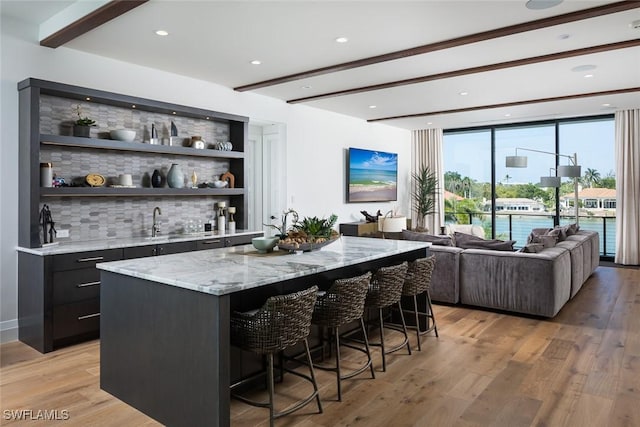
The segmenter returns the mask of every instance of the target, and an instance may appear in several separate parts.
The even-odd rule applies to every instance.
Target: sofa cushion
[[[536,235],[531,239],[529,243],[532,244],[541,244],[546,248],[550,248],[555,247],[557,242],[557,238],[555,236],[551,235]]]
[[[513,251],[513,246],[515,242],[512,240],[504,241],[496,239],[490,240],[486,240],[479,237],[463,233],[455,232],[454,235],[455,245],[460,248],[467,249],[485,249],[503,251]]]
[[[527,239],[527,243],[533,243],[535,238],[546,235],[553,229],[551,228],[533,228],[530,233]]]
[[[445,246],[453,246],[452,238],[448,236],[437,236],[426,233],[407,230],[402,230],[402,238],[405,240],[421,241],[430,242],[434,245]]]
[[[538,253],[544,250],[545,246],[541,243],[529,243],[523,247],[521,251],[525,253]]]

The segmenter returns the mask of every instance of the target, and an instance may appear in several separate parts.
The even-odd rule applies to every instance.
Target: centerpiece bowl
[[[274,248],[278,243],[280,237],[256,237],[252,239],[252,245],[257,249],[259,253],[265,253],[272,252]]]

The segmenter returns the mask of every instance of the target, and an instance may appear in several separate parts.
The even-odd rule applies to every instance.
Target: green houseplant
[[[429,167],[424,165],[416,172],[412,173],[412,191],[411,195],[413,203],[413,209],[417,215],[417,224],[415,228],[416,231],[429,231],[425,223],[425,216],[436,212],[436,193],[438,189],[438,179],[435,173],[431,171]]]
[[[90,137],[90,130],[91,126],[95,126],[96,122],[85,115],[83,116],[82,108],[80,104],[77,104],[73,111],[77,114],[77,118],[74,123],[73,130],[73,135],[80,137]]]

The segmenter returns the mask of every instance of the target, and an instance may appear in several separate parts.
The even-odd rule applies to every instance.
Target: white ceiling
[[[66,47],[217,83],[231,88],[319,68],[607,4],[614,1],[584,1],[566,0],[556,7],[543,10],[529,10],[524,0],[488,1],[174,1],[152,0],[67,43]],[[640,46],[558,60],[307,102],[302,104],[365,119],[434,112],[621,89],[640,87]],[[630,22],[640,19],[640,7],[631,10],[367,66],[303,79],[254,90],[258,93],[286,101],[346,89],[640,38],[640,30],[631,28]],[[451,128],[611,113],[617,109],[640,108],[640,91],[626,94],[591,97],[463,112],[426,115],[380,122],[408,129]],[[73,3],[69,1],[27,2],[2,1],[2,13],[13,14],[40,24]],[[573,72],[572,67],[594,64],[593,77],[585,78],[585,72]],[[153,33],[160,28],[171,34],[162,38]],[[348,37],[348,43],[335,43],[338,36]],[[249,64],[254,58],[263,61],[261,65]]]

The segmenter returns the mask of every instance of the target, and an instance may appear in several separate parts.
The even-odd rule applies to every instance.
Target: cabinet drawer
[[[179,253],[188,252],[196,250],[196,241],[188,241],[186,242],[178,242],[174,243],[162,244],[157,245],[157,255],[165,255]]]
[[[82,269],[95,267],[96,263],[102,262],[113,261],[122,259],[122,249],[110,249],[108,250],[104,250],[65,254],[53,256],[53,271],[60,271]]]
[[[100,294],[100,272],[95,268],[89,268],[91,269],[71,270],[53,273],[53,304],[58,305],[98,298]]]
[[[250,244],[252,239],[252,238],[257,237],[263,236],[263,234],[261,233],[255,233],[257,234],[242,235],[230,237],[225,239],[225,246],[234,246],[239,245]]]
[[[54,340],[99,330],[100,320],[100,303],[98,298],[93,300],[63,305],[54,307],[53,312],[53,338]]]
[[[124,248],[123,253],[123,258],[126,260],[130,259],[147,257],[154,256],[156,251],[156,245],[149,245],[145,246],[141,246],[129,247]]]
[[[196,250],[202,250],[218,248],[222,248],[224,245],[224,240],[221,238],[216,238],[212,237],[212,238],[204,240],[197,241],[196,244]]]

